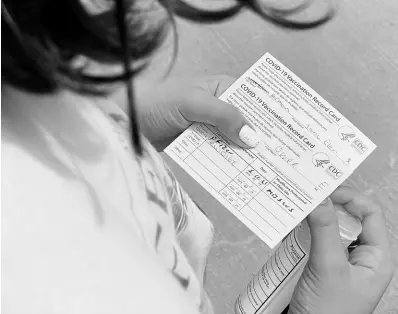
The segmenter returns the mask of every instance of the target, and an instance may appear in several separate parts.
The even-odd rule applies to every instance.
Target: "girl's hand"
[[[139,89],[137,97],[137,108],[141,131],[158,150],[162,150],[170,144],[174,139],[194,122],[202,122],[215,126],[230,139],[237,144],[246,148],[255,147],[258,143],[258,139],[255,131],[251,128],[250,124],[236,107],[220,100],[218,98],[236,79],[223,75],[200,78],[186,78],[170,79],[164,83],[146,88],[145,90]],[[118,98],[120,103],[124,96]]]
[[[365,314],[372,313],[382,296],[393,276],[393,267],[383,213],[379,206],[350,187],[339,187],[331,196],[331,200],[320,206],[307,217],[311,233],[311,245],[310,258],[296,287],[290,306],[289,314]],[[332,202],[336,204],[340,204],[349,212],[360,219],[362,223],[363,230],[359,237],[360,245],[352,251],[347,260],[339,235],[339,229],[335,212]]]

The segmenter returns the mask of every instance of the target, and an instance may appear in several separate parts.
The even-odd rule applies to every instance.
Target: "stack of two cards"
[[[175,140],[165,151],[173,160],[196,180],[212,195],[270,247],[274,247],[291,231],[321,202],[333,192],[369,155],[377,147],[371,141],[338,111],[270,54],[265,54],[233,84],[223,94],[220,99],[238,107],[257,132],[260,139],[259,145],[252,149],[244,149],[234,144],[214,127],[208,125],[195,123]]]

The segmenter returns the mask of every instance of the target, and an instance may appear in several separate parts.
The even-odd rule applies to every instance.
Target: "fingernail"
[[[255,147],[259,144],[260,141],[258,137],[256,132],[249,126],[248,125],[244,125],[241,129],[239,133],[239,137],[243,143],[244,143],[250,147],[254,148]]]
[[[325,205],[329,202],[330,198],[328,196],[327,198],[323,200],[320,204],[321,205]]]

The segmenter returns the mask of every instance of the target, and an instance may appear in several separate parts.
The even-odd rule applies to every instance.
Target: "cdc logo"
[[[339,137],[342,141],[346,141],[350,142],[354,139],[356,135],[354,131],[351,127],[347,126],[343,126],[339,128],[338,133]]]
[[[316,168],[323,167],[321,168],[325,168],[326,165],[330,164],[330,161],[329,156],[322,152],[317,152],[319,153],[314,154],[312,160],[313,163]]]
[[[328,155],[322,152],[317,152],[319,153],[314,154],[312,160],[313,163],[316,168],[324,168],[326,173],[334,179],[336,180],[340,178],[342,174],[343,174],[341,170],[331,163],[331,162]]]
[[[337,167],[332,164],[331,164],[327,167],[326,171],[332,178],[336,180],[340,178],[340,177],[343,173]]]

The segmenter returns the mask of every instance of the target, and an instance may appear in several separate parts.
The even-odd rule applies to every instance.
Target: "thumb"
[[[200,122],[212,125],[216,127],[231,140],[238,145],[247,148],[255,148],[259,143],[259,137],[249,121],[244,117],[238,108],[231,104],[220,100],[214,96],[202,91],[197,97],[191,97],[191,101],[196,99],[197,105],[182,106],[180,109],[181,114],[188,120],[192,122]]]
[[[324,201],[309,215],[307,219],[311,235],[311,243],[310,262],[314,268],[323,269],[329,265],[337,266],[336,264],[347,262],[346,261],[344,250],[339,233],[338,221],[333,204],[329,197]]]

